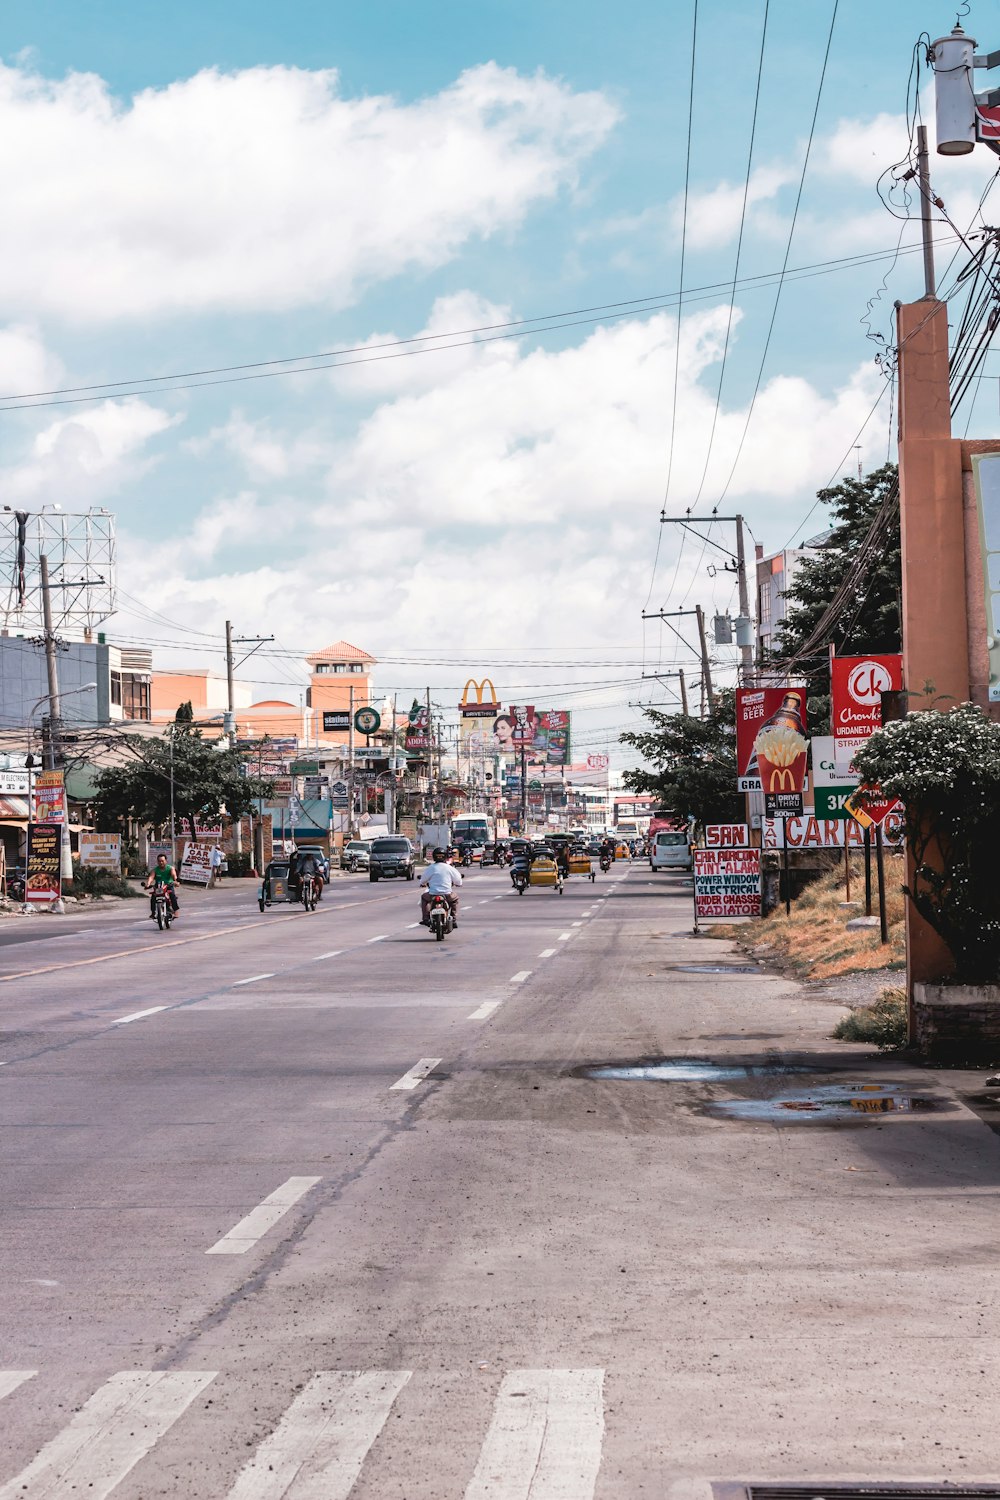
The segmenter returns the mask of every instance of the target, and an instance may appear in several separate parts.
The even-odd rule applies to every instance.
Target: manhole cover
[[[758,974],[763,972],[757,965],[739,965],[705,963],[675,964],[666,966],[675,971],[691,973],[722,974]]]
[[[719,1118],[771,1123],[786,1123],[862,1119],[867,1116],[927,1112],[940,1108],[939,1101],[927,1095],[909,1094],[903,1085],[864,1084],[830,1084],[803,1091],[799,1094],[778,1096],[768,1099],[739,1099],[713,1102],[706,1106],[708,1113]]]
[[[685,1058],[664,1058],[632,1063],[592,1065],[575,1070],[575,1076],[602,1081],[636,1081],[724,1082],[751,1078],[801,1074],[812,1070],[806,1067],[775,1063],[759,1064],[721,1063],[707,1059]]]

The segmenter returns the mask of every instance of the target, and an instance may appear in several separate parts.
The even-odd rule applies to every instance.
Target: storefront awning
[[[0,797],[0,823],[26,825],[29,817],[29,804],[27,798],[12,796],[10,797]]]

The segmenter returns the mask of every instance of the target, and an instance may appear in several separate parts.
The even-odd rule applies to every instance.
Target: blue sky
[[[732,467],[774,305],[774,288],[738,288],[718,412],[715,406],[730,298],[723,288],[684,309],[673,463],[669,456],[692,4],[487,3],[66,4],[7,4],[0,18],[0,171],[11,232],[0,247],[0,380],[9,394],[196,370],[649,298],[660,310],[584,321],[531,337],[320,373],[172,391],[1,415],[5,487],[21,504],[108,505],[120,517],[122,588],[144,606],[111,622],[123,636],[163,642],[157,660],[217,664],[212,638],[229,615],[244,633],[275,633],[283,649],[260,668],[265,694],[299,691],[295,654],[344,635],[384,658],[378,685],[405,693],[429,681],[446,704],[473,662],[493,663],[502,696],[576,708],[579,747],[603,748],[651,688],[637,679],[675,651],[639,620],[642,606],[729,608],[731,583],[669,535],[651,572],[668,467],[671,509],[712,507]],[[887,330],[893,298],[920,295],[919,255],[785,285],[757,401],[724,506],[741,509],[768,550],[794,538],[818,488],[835,474],[881,387],[860,318],[888,271],[875,325]],[[916,230],[880,208],[873,182],[905,150],[905,87],[917,30],[947,31],[955,14],[841,0],[789,265],[796,267],[916,242]],[[765,1],[700,0],[685,286],[724,284],[733,274]],[[771,0],[740,275],[776,272],[783,260],[833,2]],[[974,161],[935,167],[935,181],[964,228],[994,165],[981,148]],[[861,439],[866,467],[893,451],[886,400]],[[967,24],[984,47],[1000,45],[997,8],[973,5]],[[990,431],[993,394],[982,396],[971,430]]]

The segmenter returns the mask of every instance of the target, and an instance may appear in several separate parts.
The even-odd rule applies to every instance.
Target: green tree
[[[845,477],[839,484],[819,491],[817,497],[830,508],[831,534],[816,554],[801,561],[785,597],[788,615],[776,633],[770,660],[777,665],[796,655],[809,640],[840,587],[884,502],[898,486],[897,466],[889,463],[859,479]],[[823,641],[794,670],[794,677],[807,681],[810,689],[808,708],[810,728],[826,733],[830,718],[829,677],[827,643],[832,640],[839,655],[861,655],[901,651],[901,563],[898,501],[890,503],[891,509],[882,532],[882,541],[873,561],[849,593]]]
[[[737,769],[735,735],[735,693],[729,688],[715,694],[715,708],[703,719],[681,714],[667,714],[652,708],[644,710],[650,729],[621,734],[620,741],[638,750],[651,769],[630,769],[623,774],[623,783],[632,791],[657,795],[663,808],[700,823],[744,821],[744,800],[737,790]]]
[[[241,775],[241,755],[234,749],[218,749],[214,743],[204,740],[200,731],[176,722],[165,739],[152,739],[127,734],[120,743],[132,758],[126,763],[101,770],[96,778],[95,808],[101,829],[122,828],[130,819],[144,825],[162,826],[169,823],[173,783],[173,807],[178,828],[182,818],[216,816],[225,811],[234,820],[252,810],[259,798],[270,798],[274,783],[266,778]]]

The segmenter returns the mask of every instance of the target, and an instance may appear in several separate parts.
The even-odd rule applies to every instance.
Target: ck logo
[[[873,707],[881,704],[881,694],[891,690],[892,686],[891,674],[883,664],[866,659],[854,667],[848,677],[848,691],[855,702],[862,707]]]

